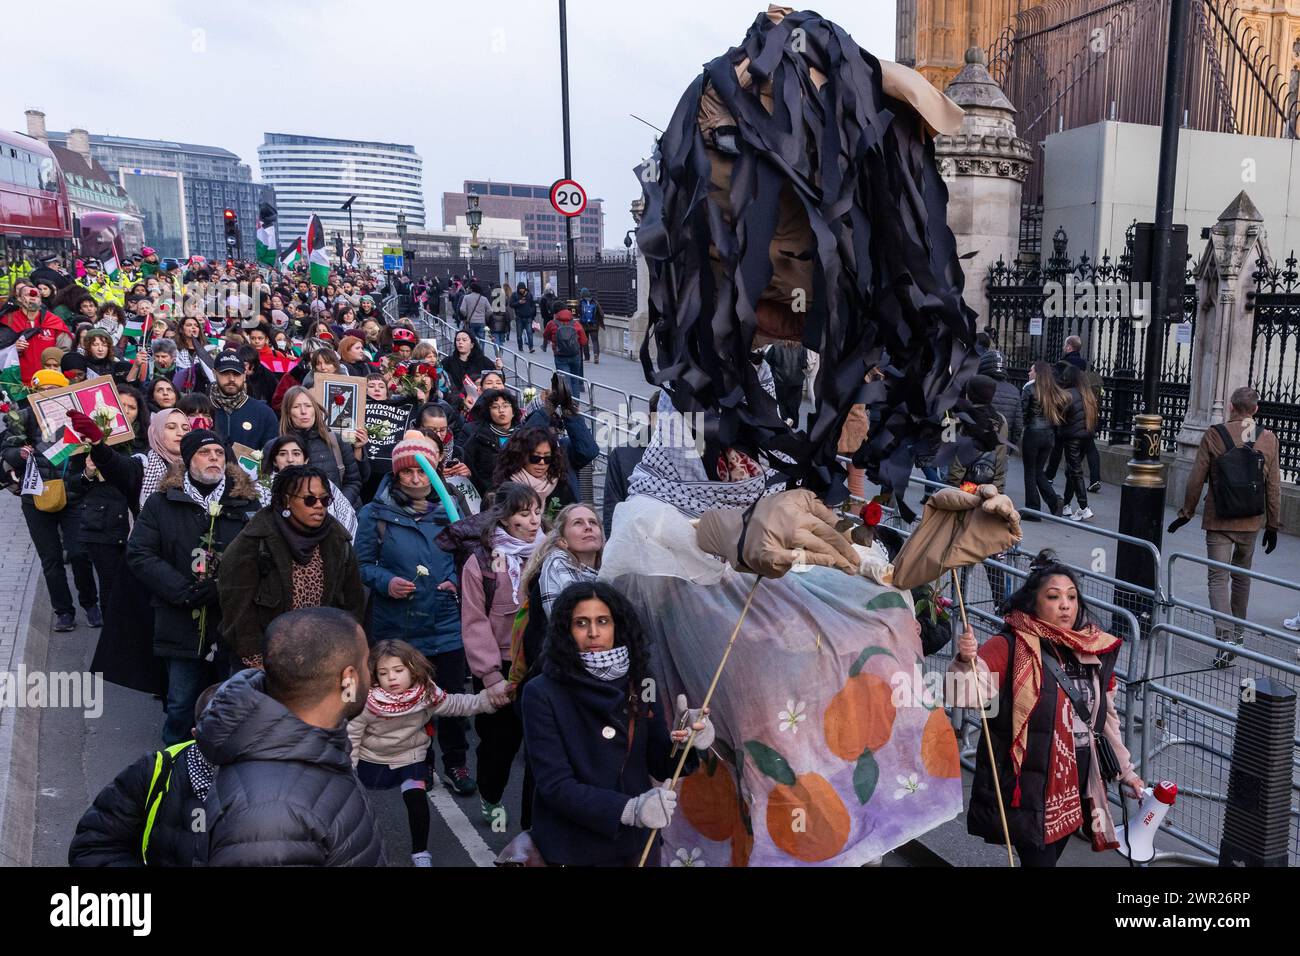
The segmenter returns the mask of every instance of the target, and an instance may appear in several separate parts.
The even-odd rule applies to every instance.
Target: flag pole
[[[750,590],[746,600],[700,708],[702,711],[708,707],[732,649],[736,641],[742,624],[752,603],[757,587],[762,580],[762,576],[756,576],[754,583]],[[692,727],[668,787],[669,790],[675,790],[685,762],[693,744],[697,732]],[[651,829],[637,867],[644,867],[652,848],[655,837],[658,832],[657,828]]]
[[[976,659],[972,659],[970,663],[972,676],[984,737],[987,747],[1002,828],[1005,840],[1009,867],[1015,867],[1009,831],[1009,827],[1005,811],[992,741],[979,682],[979,678]],[[961,616],[964,630],[969,628],[969,623],[959,580],[955,570],[950,571]]]

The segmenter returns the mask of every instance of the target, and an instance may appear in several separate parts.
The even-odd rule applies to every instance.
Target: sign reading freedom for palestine
[[[417,406],[407,403],[395,405],[384,402],[369,401],[364,406],[364,422],[370,439],[365,447],[368,460],[374,465],[386,468],[391,467],[393,449],[400,440],[408,424],[412,410]]]

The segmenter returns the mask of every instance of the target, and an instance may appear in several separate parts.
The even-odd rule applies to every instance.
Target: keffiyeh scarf
[[[607,651],[597,651],[581,652],[579,656],[586,670],[594,677],[603,681],[619,680],[627,675],[630,665],[630,654],[627,646],[617,646]]]
[[[207,495],[202,494],[196,486],[192,483],[190,475],[186,472],[183,479],[182,489],[189,499],[198,505],[207,514],[212,503],[219,503],[224,493],[227,478],[224,474],[211,493]]]
[[[142,507],[145,502],[152,494],[158,490],[158,485],[168,473],[170,465],[164,458],[152,449],[144,459],[143,476],[139,503]]]
[[[406,715],[428,704],[437,705],[445,695],[438,687],[416,684],[402,692],[393,695],[377,686],[372,688],[367,695],[366,709],[377,716],[384,717],[397,717]]]

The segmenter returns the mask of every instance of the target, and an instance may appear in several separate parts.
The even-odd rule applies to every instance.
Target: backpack
[[[576,358],[580,353],[578,335],[573,323],[569,322],[558,322],[555,340],[554,355],[558,358]]]
[[[172,772],[184,751],[196,742],[192,739],[168,747],[164,750],[156,752],[154,767],[145,802],[146,816],[141,845],[141,862],[146,866],[148,846],[157,814],[162,801],[169,789]]]
[[[1213,427],[1224,443],[1225,451],[1215,459],[1211,484],[1217,518],[1244,518],[1261,516],[1265,511],[1265,455],[1254,448],[1254,442],[1237,446],[1225,424],[1218,424]]]
[[[594,300],[584,299],[580,305],[580,316],[581,320],[584,325],[594,323],[596,316],[596,304]]]
[[[472,556],[478,561],[483,585],[485,615],[490,613],[494,599],[497,582],[490,555],[483,550],[480,540],[484,531],[495,519],[490,511],[484,511],[448,525],[436,536],[435,542],[442,551],[452,554],[459,580],[463,581],[463,568]],[[458,598],[462,596],[462,589],[457,589]]]

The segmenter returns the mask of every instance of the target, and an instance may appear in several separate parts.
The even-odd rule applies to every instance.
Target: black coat
[[[321,469],[342,492],[355,509],[359,509],[361,505],[360,495],[362,484],[359,464],[351,447],[344,447],[336,438],[338,452],[336,457],[335,449],[314,428],[307,430],[290,429],[286,434],[296,437],[307,452],[308,463]]]
[[[184,493],[174,475],[162,481],[158,490],[143,505],[127,546],[127,562],[138,579],[149,589],[154,610],[154,653],[161,657],[196,659],[203,658],[221,633],[221,606],[215,592],[210,599],[193,604],[194,550],[209,530],[210,516]],[[223,552],[262,506],[249,477],[237,466],[228,466],[220,516],[215,519],[214,547],[217,552]],[[200,648],[199,621],[192,612],[206,606],[206,635]]]
[[[100,478],[85,477],[83,471],[82,484],[85,490],[81,529],[82,540],[86,543],[125,546],[131,530],[131,516],[137,512],[138,483],[134,494],[129,494],[102,471]],[[133,456],[129,453],[130,446],[116,446],[93,445],[90,459],[121,459],[110,463],[128,469],[132,468],[124,462]]]
[[[381,838],[363,788],[353,769],[346,723],[328,730],[307,724],[265,693],[265,672],[246,669],[228,680],[219,690],[198,723],[196,739],[205,756],[220,768],[205,800],[207,839],[200,842],[200,860],[210,866],[379,866],[385,863]]]
[[[193,866],[199,837],[191,827],[202,804],[195,792],[187,769],[188,749],[182,751],[174,760],[165,753],[148,753],[127,767],[108,785],[102,789],[79,822],[68,852],[68,865],[86,867],[127,867],[144,865],[142,846],[148,815],[147,799],[156,768],[159,772],[155,793],[167,785],[150,829],[146,863],[151,866]]]
[[[268,404],[251,397],[241,407],[232,412],[227,412],[219,407],[215,408],[213,430],[226,442],[236,442],[254,449],[261,449],[270,441],[279,435],[279,420]]]
[[[1056,426],[1049,420],[1042,406],[1037,399],[1037,393],[1034,382],[1027,382],[1023,387],[1021,393],[1021,408],[1024,431],[1042,429],[1055,431]]]
[[[224,552],[219,581],[223,643],[236,658],[250,657],[262,653],[262,637],[274,617],[293,609],[292,555],[277,523],[277,516],[271,506],[260,510]],[[327,515],[328,532],[320,545],[325,585],[320,606],[340,608],[350,613],[360,625],[364,623],[366,598],[350,536],[338,521]]]
[[[1012,680],[1002,681],[996,716],[988,717],[988,727],[997,761],[997,771],[1012,844],[1043,848],[1045,833],[1045,807],[1049,768],[1058,705],[1063,698],[1051,671],[1043,667],[1039,699],[1029,717],[1026,755],[1022,763],[1019,784],[1021,793],[1019,806],[1012,806],[1017,782],[1011,766],[1010,751],[1012,708]],[[967,816],[967,829],[971,835],[983,837],[987,843],[1001,844],[1005,841],[988,758],[988,746],[981,740],[977,747],[975,772]],[[1104,697],[1119,654],[1118,649],[1100,656],[1099,687]],[[1003,633],[990,639],[1006,641],[1009,647],[1006,673],[1011,674],[1018,643]],[[1104,724],[1107,708],[1103,698],[1096,709],[1095,731],[1100,733]]]
[[[462,460],[471,470],[471,481],[480,493],[485,496],[496,487],[493,478],[497,458],[503,445],[488,421],[471,425],[461,453]]]
[[[1005,380],[996,380],[996,390],[991,404],[995,410],[1006,419],[1008,432],[1007,439],[1012,446],[1020,447],[1024,423],[1021,402],[1021,391]]]
[[[531,834],[544,859],[551,865],[625,865],[635,861],[647,838],[646,829],[624,826],[620,820],[628,800],[650,789],[652,776],[663,781],[671,778],[677,760],[670,758],[672,743],[661,703],[653,703],[635,720],[635,730],[629,741],[629,680],[604,682],[584,673],[563,676],[547,665],[542,675],[527,682],[522,693],[523,728],[530,767],[536,783]],[[683,771],[689,774],[697,758],[692,752]],[[613,736],[605,737],[604,728],[613,728]]]
[[[1065,411],[1063,422],[1059,428],[1058,435],[1063,439],[1082,439],[1087,438],[1095,434],[1095,424],[1093,429],[1089,429],[1087,425],[1083,396],[1081,390],[1077,388],[1072,388],[1067,390],[1070,402]]]

